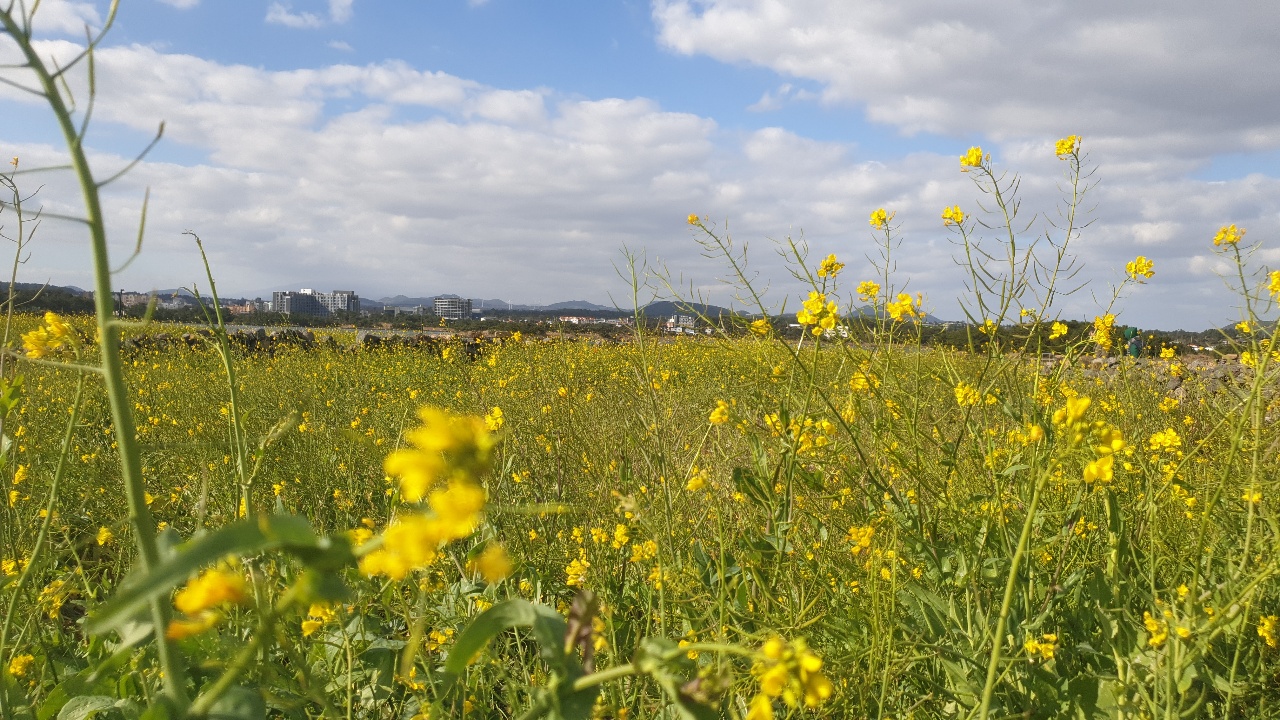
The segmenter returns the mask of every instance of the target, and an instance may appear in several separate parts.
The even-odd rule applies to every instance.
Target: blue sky
[[[865,218],[881,205],[899,214],[898,286],[925,293],[935,315],[957,318],[966,292],[939,209],[959,202],[976,217],[983,195],[958,169],[957,156],[973,144],[990,151],[1000,168],[1020,173],[1028,240],[1052,228],[1063,166],[1051,153],[1054,139],[1080,133],[1098,184],[1086,203],[1093,224],[1072,242],[1090,285],[1056,306],[1064,317],[1089,318],[1107,304],[1125,262],[1142,253],[1156,261],[1156,278],[1120,299],[1121,321],[1147,326],[1200,328],[1235,320],[1238,311],[1220,276],[1230,269],[1206,241],[1221,223],[1248,226],[1250,238],[1274,244],[1280,224],[1280,124],[1271,105],[1280,81],[1266,71],[1280,58],[1280,43],[1268,31],[1280,18],[1274,6],[1250,2],[1216,10],[1191,1],[1127,6],[1091,1],[959,3],[930,0],[671,0],[532,3],[509,0],[218,2],[211,0],[126,0],[99,57],[100,103],[90,144],[103,168],[118,166],[166,119],[167,139],[134,173],[111,189],[111,230],[121,250],[129,244],[143,189],[153,188],[147,252],[117,281],[136,290],[190,284],[202,275],[181,232],[191,228],[207,239],[224,292],[254,295],[295,286],[353,288],[368,297],[450,293],[524,303],[627,298],[615,271],[622,246],[643,251],[714,301],[733,303],[720,266],[704,259],[683,217],[699,212],[753,247],[752,261],[775,304],[804,293],[772,249],[775,242],[803,238],[815,256],[833,252],[850,261],[849,273],[869,277],[876,244]],[[44,109],[10,90],[0,92],[0,152],[22,155],[24,167],[57,162],[57,142]],[[24,271],[28,279],[88,286],[88,268],[73,226],[47,223]],[[45,0],[35,26],[47,54],[69,56],[84,22],[100,23],[106,1]],[[64,177],[47,176],[38,198],[52,212],[74,210],[75,196]],[[1250,257],[1256,268],[1280,263],[1280,255],[1265,245]]]

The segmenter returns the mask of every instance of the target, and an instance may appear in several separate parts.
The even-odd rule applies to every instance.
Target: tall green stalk
[[[120,330],[114,319],[114,298],[111,288],[111,272],[104,219],[99,195],[100,183],[96,180],[83,148],[83,128],[77,128],[70,108],[58,84],[65,69],[53,74],[32,46],[29,15],[19,25],[12,5],[0,13],[0,21],[23,55],[29,68],[36,78],[67,145],[71,167],[81,190],[93,261],[95,313],[100,346],[100,371],[103,377],[113,424],[128,512],[128,519],[134,535],[143,572],[150,572],[158,563],[159,555],[154,522],[146,502],[136,430],[120,357]],[[165,636],[169,615],[165,601],[158,597],[149,604],[158,658],[163,672],[164,696],[177,708],[187,707],[186,671],[172,644]],[[114,0],[101,33],[105,33],[114,20],[118,3]],[[89,43],[88,54],[92,70],[92,53],[96,40]]]

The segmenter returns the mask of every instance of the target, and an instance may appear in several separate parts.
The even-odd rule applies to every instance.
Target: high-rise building
[[[274,291],[271,307],[274,312],[289,315],[293,314],[313,316],[328,316],[338,312],[360,312],[360,302],[358,296],[354,291],[336,290],[330,293],[317,293],[313,289],[305,288],[299,291]]]
[[[446,296],[434,298],[434,314],[442,318],[455,320],[470,319],[472,311],[472,300],[453,296]]]

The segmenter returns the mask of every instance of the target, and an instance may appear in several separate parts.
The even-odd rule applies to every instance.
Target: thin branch
[[[162,138],[165,126],[164,121],[161,121],[157,133],[151,142],[143,149],[139,155],[121,170],[102,181],[98,182],[97,187],[100,189],[113,182],[126,174],[142,161],[157,144]]]

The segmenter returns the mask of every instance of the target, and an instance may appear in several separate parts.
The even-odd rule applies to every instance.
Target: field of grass
[[[707,255],[721,260],[737,305],[759,313],[718,335],[669,342],[639,330],[624,344],[503,338],[475,347],[342,349],[352,341],[251,351],[231,344],[213,292],[204,333],[191,345],[121,346],[122,336],[155,330],[113,315],[111,261],[97,176],[82,141],[95,85],[77,106],[66,72],[91,63],[101,33],[69,65],[51,69],[32,43],[36,2],[0,10],[30,88],[54,112],[84,203],[83,223],[94,268],[93,317],[22,316],[6,295],[0,372],[0,717],[45,720],[209,718],[678,718],[682,720],[804,718],[1280,718],[1280,431],[1275,310],[1280,279],[1233,224],[1211,238],[1242,309],[1229,362],[1204,373],[1169,347],[1142,362],[1121,358],[1115,311],[1127,285],[1154,278],[1154,262],[1138,255],[1083,337],[1060,322],[1062,298],[1081,289],[1071,244],[1087,224],[1077,215],[1094,180],[1077,135],[1057,141],[1065,198],[1058,208],[1019,219],[1018,180],[975,146],[959,162],[986,201],[978,220],[956,204],[941,211],[966,282],[967,350],[923,347],[923,297],[905,294],[893,272],[898,226],[884,207],[869,214],[879,253],[858,273],[832,255],[815,264],[801,242],[777,246],[807,293],[794,317],[802,339],[775,336],[743,247],[696,213],[687,222]],[[0,179],[5,238],[16,244],[11,286],[33,232],[16,157]],[[669,277],[627,256],[635,303],[652,286],[673,294]],[[1066,357],[1044,362],[1045,341],[1067,342]]]
[[[1180,360],[1120,365],[1105,376],[1086,378],[1064,364],[1049,373],[1025,358],[833,344],[793,347],[766,338],[639,343],[493,342],[473,361],[460,352],[292,350],[235,357],[241,427],[252,439],[272,435],[243,505],[226,375],[213,349],[142,351],[126,359],[150,510],[158,527],[182,539],[252,516],[286,512],[306,517],[320,532],[378,534],[405,509],[382,463],[415,425],[422,404],[489,419],[498,440],[482,482],[488,498],[483,522],[423,570],[396,581],[342,569],[343,601],[290,606],[237,683],[262,688],[274,713],[403,717],[431,713],[517,718],[555,678],[531,635],[503,631],[459,680],[443,672],[454,641],[479,613],[511,597],[531,600],[565,613],[584,589],[599,600],[573,655],[599,669],[624,665],[655,639],[700,647],[645,678],[604,684],[592,712],[602,717],[646,717],[675,712],[662,683],[741,717],[763,684],[759,648],[772,637],[806,640],[832,685],[830,697],[797,714],[836,717],[964,717],[981,702],[998,616],[1007,613],[991,703],[1001,717],[1155,716],[1167,706],[1177,713],[1259,717],[1274,714],[1280,686],[1275,496],[1279,438],[1268,421],[1270,391],[1247,385],[1211,393],[1189,377],[1175,399],[1163,391]],[[2,541],[6,576],[23,567],[52,507],[43,559],[20,593],[5,661],[32,656],[7,682],[11,707],[55,708],[69,680],[113,662],[92,693],[138,699],[158,696],[158,667],[145,651],[116,656],[114,637],[86,637],[80,619],[114,594],[133,556],[105,399],[92,387],[82,401],[56,497],[49,493],[76,381],[71,371],[33,365],[4,431],[13,438]],[[255,633],[263,611],[300,580],[301,562],[252,552],[235,563],[253,591],[215,627],[179,642],[197,678],[212,679]],[[512,565],[486,580],[477,557],[500,542]]]

